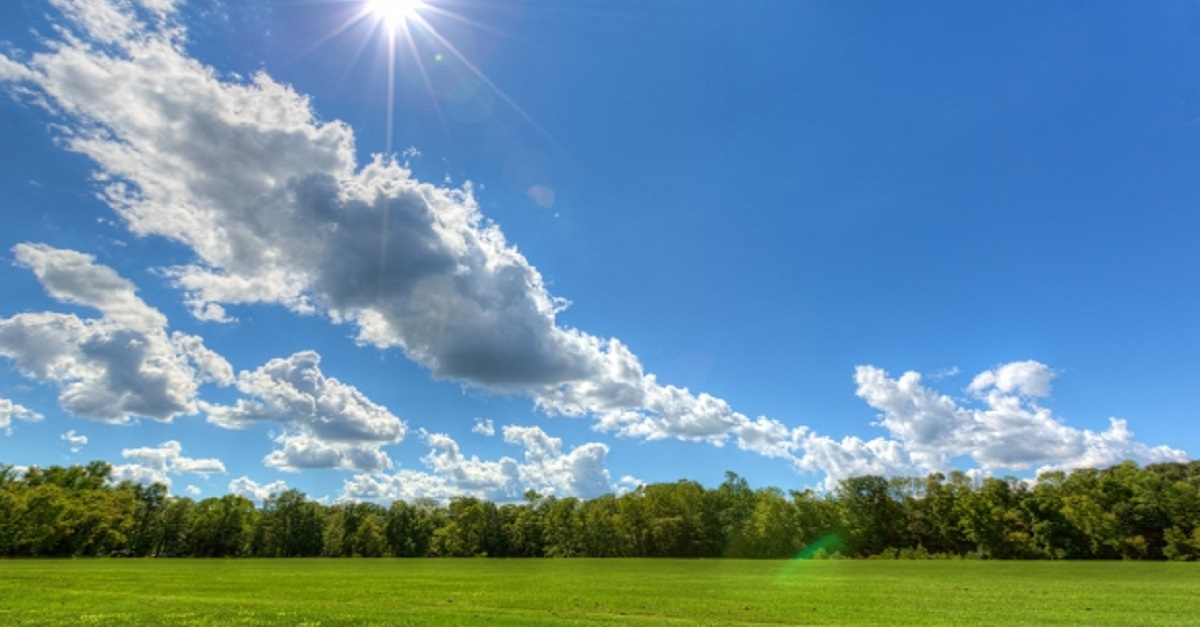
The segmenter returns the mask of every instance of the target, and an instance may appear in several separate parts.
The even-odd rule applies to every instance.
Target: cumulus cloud
[[[1148,462],[1187,460],[1186,452],[1163,446],[1153,447],[1134,441],[1124,419],[1110,418],[1110,428],[1100,433],[1072,428],[1037,401],[1049,395],[1055,372],[1037,361],[1021,361],[1003,365],[976,375],[967,389],[984,407],[968,407],[923,385],[917,372],[907,372],[895,379],[879,368],[862,365],[855,370],[856,394],[881,413],[879,422],[904,449],[918,468],[945,469],[953,457],[969,456],[986,472],[1004,470],[1021,471],[1040,466],[1066,468],[1112,464],[1127,459]]]
[[[463,454],[457,442],[446,434],[425,432],[421,435],[432,450],[422,459],[429,472],[402,469],[395,473],[358,474],[344,483],[343,499],[391,500],[430,497],[444,500],[454,496],[467,495],[499,500],[517,499],[529,488],[544,494],[590,497],[617,490],[621,487],[613,484],[605,464],[608,447],[602,443],[586,443],[564,453],[562,439],[550,437],[538,427],[505,426],[503,430],[505,442],[525,449],[523,463],[506,455],[498,460],[482,460],[477,456]]]
[[[133,233],[166,237],[190,247],[196,262],[169,270],[198,318],[229,319],[227,307],[241,303],[276,303],[304,313],[319,312],[336,322],[355,325],[360,342],[398,349],[439,376],[488,389],[529,394],[549,414],[597,416],[599,427],[628,437],[682,439],[723,444],[747,419],[721,399],[660,383],[619,340],[599,338],[556,322],[567,301],[548,292],[540,272],[481,214],[469,185],[456,189],[421,183],[396,162],[379,157],[360,167],[355,158],[354,135],[344,123],[318,121],[307,99],[262,73],[247,82],[226,80],[185,54],[181,30],[137,23],[124,3],[94,2],[92,8],[66,11],[82,36],[65,40],[24,62],[25,80],[71,123],[65,145],[95,161],[106,181],[105,198]]]
[[[388,502],[396,500],[412,501],[423,497],[445,502],[456,496],[477,495],[455,485],[446,477],[425,472],[406,469],[401,469],[394,473],[359,474],[344,482],[342,498],[348,500],[363,500]]]
[[[113,481],[128,481],[145,484],[159,483],[170,487],[172,482],[170,475],[189,473],[206,477],[212,474],[222,474],[226,472],[224,464],[218,459],[193,459],[182,455],[183,446],[177,441],[170,440],[156,447],[145,447],[125,449],[121,453],[123,458],[135,461],[135,463],[114,466],[112,476]]]
[[[76,431],[72,429],[64,433],[59,438],[68,444],[70,452],[74,454],[82,450],[82,448],[88,444],[88,437],[85,435],[76,433]]]
[[[285,431],[274,438],[279,447],[263,460],[267,465],[288,471],[316,468],[342,468],[369,472],[390,468],[393,464],[380,446],[402,441],[407,425],[384,407],[371,401],[355,387],[325,376],[320,367],[320,356],[314,351],[302,351],[285,358],[275,358],[256,370],[240,372],[236,383],[238,390],[252,398],[239,400],[232,406],[204,404],[210,422],[226,428],[239,429],[263,421],[281,424]]]
[[[224,358],[205,347],[201,338],[176,331],[168,333],[166,317],[138,297],[134,285],[88,254],[37,244],[22,243],[13,248],[17,264],[32,271],[50,296],[61,302],[84,306],[100,311],[100,318],[85,319],[75,315],[52,312],[31,312],[0,319],[0,355],[11,359],[22,374],[32,379],[56,384],[60,390],[59,402],[63,408],[80,416],[111,423],[126,423],[138,416],[168,422],[176,416],[198,413],[197,395],[200,384],[210,382],[225,386],[232,382],[232,368]]]
[[[880,475],[906,475],[919,474],[932,468],[922,466],[914,462],[902,443],[881,437],[865,440],[853,435],[837,439],[806,432],[799,446],[803,449],[803,455],[793,461],[797,468],[808,471],[824,473],[823,487],[831,491],[841,479],[869,474]]]
[[[540,492],[591,497],[612,491],[610,476],[605,464],[605,458],[610,449],[605,444],[595,442],[583,444],[567,453],[562,453],[562,440],[548,435],[538,427],[505,426],[503,430],[504,440],[508,443],[521,446],[525,449],[524,464],[519,465],[522,481]]]
[[[472,428],[472,432],[489,437],[494,436],[495,432],[494,422],[490,419],[475,418],[475,424]]]
[[[13,420],[18,420],[26,422],[37,422],[43,419],[42,415],[10,400],[5,398],[0,398],[0,431],[3,431],[7,434],[11,434]]]
[[[968,391],[978,396],[999,395],[1010,395],[1015,394],[1031,399],[1049,396],[1052,388],[1051,382],[1058,374],[1047,366],[1035,361],[1029,360],[1000,365],[994,369],[984,371],[975,377],[968,387]]]
[[[241,476],[229,482],[227,489],[229,493],[247,498],[260,504],[268,498],[288,490],[286,482],[279,480],[265,484],[260,484],[246,476]]]

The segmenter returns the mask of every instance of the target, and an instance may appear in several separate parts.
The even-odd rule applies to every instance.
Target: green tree
[[[148,486],[126,482],[121,484],[118,489],[131,493],[134,499],[133,522],[129,534],[128,551],[135,556],[157,556],[163,542],[163,516],[169,495],[168,487],[158,482]]]
[[[549,506],[545,513],[543,524],[544,554],[549,557],[576,557],[582,555],[584,547],[583,528],[583,519],[579,500],[573,497],[559,499],[551,499]]]
[[[611,493],[580,503],[581,534],[582,554],[591,557],[618,557],[628,555],[629,549],[625,535],[621,531],[619,519],[619,508],[617,499]]]
[[[428,555],[434,530],[436,525],[434,512],[436,508],[431,504],[409,504],[401,500],[395,500],[388,509],[385,534],[391,555],[402,557],[416,557]]]
[[[735,557],[751,555],[752,551],[746,544],[750,541],[746,536],[748,530],[745,526],[753,514],[757,504],[757,497],[744,478],[731,471],[726,471],[724,483],[708,493],[706,510],[715,514],[716,529],[711,532],[722,546],[722,554]]]
[[[191,547],[196,557],[236,557],[248,554],[257,512],[252,502],[244,497],[228,494],[221,497],[206,498],[195,505],[189,533]]]
[[[907,526],[907,522],[903,518],[903,510],[897,502],[891,498],[888,481],[879,475],[867,475],[840,480],[836,493],[836,498],[841,510],[842,526],[844,533],[842,540],[851,554],[863,556],[876,555],[897,545],[899,536],[898,530]]]
[[[195,503],[192,499],[185,497],[172,497],[167,499],[161,517],[161,534],[158,538],[158,544],[150,553],[157,556],[172,557],[189,556],[195,554],[191,537]]]
[[[290,557],[310,557],[322,554],[324,538],[325,510],[319,503],[308,500],[303,492],[295,489],[290,489],[269,496],[263,503],[260,519],[255,531],[255,554],[267,556]]]
[[[755,506],[749,518],[743,522],[741,536],[743,540],[742,555],[749,557],[770,558],[790,557],[797,553],[804,544],[798,516],[793,506],[778,488],[764,488],[755,492]]]

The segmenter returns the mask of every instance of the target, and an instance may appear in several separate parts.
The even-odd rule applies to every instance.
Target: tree
[[[428,555],[435,525],[432,505],[411,505],[401,500],[397,500],[392,503],[388,511],[385,528],[385,535],[391,555],[401,557],[416,557]]]
[[[129,536],[128,551],[133,556],[157,556],[162,544],[163,528],[162,524],[169,494],[168,488],[160,482],[147,486],[127,482],[123,482],[117,489],[131,493],[134,499],[133,520]]]
[[[886,549],[895,547],[899,535],[897,530],[906,526],[902,509],[896,501],[891,498],[887,479],[876,475],[868,475],[840,480],[836,493],[836,498],[841,510],[842,526],[844,533],[842,540],[852,555],[869,556],[879,554]]]
[[[582,502],[579,509],[581,524],[581,542],[583,555],[594,557],[618,557],[627,555],[629,551],[625,537],[621,532],[619,520],[619,508],[617,498],[610,493],[596,498]]]
[[[191,535],[195,504],[192,499],[184,497],[172,497],[167,500],[162,513],[161,522],[161,534],[158,540],[158,544],[151,553],[156,556],[173,557],[189,556],[194,554]]]
[[[198,557],[235,557],[247,555],[257,512],[252,501],[238,495],[228,494],[221,497],[213,497],[202,500],[195,506],[189,534],[194,555]]]
[[[579,500],[573,497],[561,499],[552,499],[544,517],[544,554],[549,557],[576,557],[582,555],[584,546],[583,539],[583,522]]]
[[[308,500],[303,492],[295,489],[290,489],[271,495],[264,501],[258,526],[255,531],[256,554],[266,556],[290,557],[315,556],[322,554],[325,517],[325,509],[319,504]]]
[[[797,553],[804,544],[798,518],[794,509],[778,488],[764,488],[755,492],[755,506],[749,518],[743,522],[741,529],[741,555],[748,557],[773,558],[791,557]]]
[[[344,549],[348,555],[358,557],[382,557],[387,554],[388,546],[385,534],[386,510],[374,503],[361,502],[348,505],[345,509],[347,522],[344,540]]]
[[[712,512],[716,527],[709,533],[718,539],[723,548],[723,554],[730,556],[742,556],[751,555],[751,550],[746,546],[749,541],[746,537],[747,530],[744,526],[753,514],[757,503],[757,497],[744,478],[731,471],[726,471],[725,480],[716,490],[710,491],[707,500],[706,511]]]

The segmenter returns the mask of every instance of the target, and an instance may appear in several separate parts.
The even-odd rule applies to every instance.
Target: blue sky
[[[474,495],[509,501],[528,489],[585,497],[683,477],[714,485],[731,469],[758,485],[822,488],[854,473],[917,474],[950,469],[1027,477],[1042,469],[1190,459],[1200,448],[1194,397],[1200,312],[1200,10],[1193,3],[925,3],[427,0],[390,19],[370,1],[13,0],[0,24],[0,208],[0,462],[22,466],[109,460],[120,479],[168,481],[174,493],[202,497],[234,492],[257,498],[288,485],[320,498],[380,499]]]

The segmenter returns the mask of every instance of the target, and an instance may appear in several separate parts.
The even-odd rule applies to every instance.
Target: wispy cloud
[[[11,433],[13,420],[19,420],[27,422],[37,422],[43,419],[42,415],[8,399],[4,398],[0,398],[0,431],[7,433]]]
[[[61,434],[60,439],[65,442],[68,443],[70,452],[74,454],[80,452],[84,446],[88,444],[88,437],[85,435],[76,433],[73,429]]]

